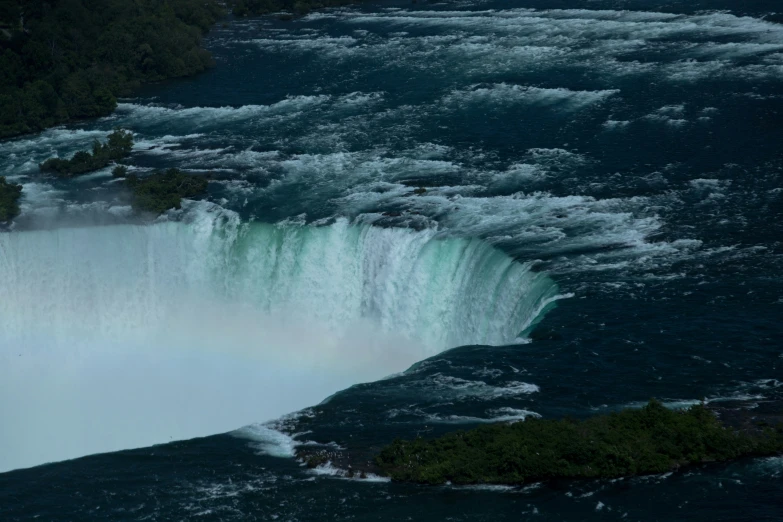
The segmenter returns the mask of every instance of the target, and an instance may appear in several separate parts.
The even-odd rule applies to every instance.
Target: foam
[[[248,41],[266,51],[289,52],[315,52],[319,53],[332,52],[352,46],[357,44],[357,38],[349,36],[334,37],[322,36],[318,36],[314,38],[311,36],[304,36],[301,38],[296,38],[289,34],[287,34],[280,38],[268,39],[255,39]]]
[[[783,476],[783,456],[779,457],[769,457],[758,459],[755,468],[763,474],[772,478],[778,478]]]
[[[704,178],[698,178],[689,181],[689,183],[694,189],[701,190],[719,190],[723,189],[727,187],[731,184],[731,180],[708,179]]]
[[[253,447],[262,454],[270,456],[287,458],[295,456],[295,449],[298,445],[294,438],[280,431],[274,429],[262,424],[252,424],[231,432],[233,436],[246,439],[253,441]]]
[[[105,137],[109,133],[101,130],[69,129],[60,127],[56,127],[42,132],[34,137],[23,137],[15,139],[3,141],[0,145],[0,150],[3,154],[26,153],[32,150],[54,150],[64,145],[72,145],[76,143],[85,144],[89,144],[95,139],[100,139]]]
[[[661,115],[671,117],[678,117],[683,115],[685,111],[685,104],[681,104],[679,105],[670,105],[664,106],[656,110],[655,113]]]
[[[604,130],[611,131],[620,130],[626,128],[631,122],[627,120],[614,120],[610,119],[603,123]]]
[[[492,492],[504,493],[513,492],[517,492],[521,487],[515,486],[493,485],[484,484],[480,485],[460,486],[456,486],[449,484],[448,487],[459,490],[471,491]]]
[[[507,9],[500,11],[399,11],[388,14],[374,13],[362,13],[351,17],[348,21],[357,24],[381,23],[424,27],[455,28],[464,30],[518,33],[536,30],[548,34],[576,33],[582,36],[598,36],[609,35],[613,39],[625,38],[638,39],[668,39],[694,37],[704,38],[705,34],[713,38],[722,36],[753,37],[762,42],[774,41],[783,31],[777,24],[749,17],[740,17],[727,13],[710,13],[694,15],[679,15],[653,12],[571,9],[558,10]]]
[[[411,36],[399,30],[388,40],[362,40],[362,45],[351,44],[351,48],[331,46],[324,59],[343,59],[349,56],[383,56],[386,64],[412,63],[426,57],[428,63],[453,68],[453,75],[469,77],[494,72],[569,66],[600,72],[602,76],[652,73],[673,81],[692,81],[718,73],[728,77],[762,78],[781,77],[781,69],[737,65],[733,61],[751,58],[770,59],[783,46],[783,32],[779,25],[756,18],[736,16],[728,13],[711,13],[692,15],[631,11],[505,9],[497,11],[386,11],[378,13],[344,12],[340,14],[344,22],[366,27],[381,24],[434,32],[439,34]],[[682,57],[677,64],[630,62],[622,55],[646,47],[649,42],[666,46]],[[688,60],[697,56],[700,61]]]
[[[365,473],[363,478],[358,474],[354,474],[353,476],[349,476],[349,471],[334,466],[331,462],[327,462],[312,469],[308,470],[308,472],[317,476],[328,477],[361,482],[378,483],[386,483],[391,482],[391,479],[387,477],[383,477],[372,473]]]
[[[51,157],[61,157],[68,156],[77,151],[88,148],[95,139],[103,139],[109,132],[97,130],[54,128],[45,131],[32,137],[23,137],[0,142],[0,158],[3,158],[2,167],[2,174],[13,180],[23,180],[25,176],[30,176],[39,172],[39,164]]]
[[[783,50],[783,44],[777,43],[734,42],[728,43],[708,43],[692,51],[696,56],[721,59],[740,58],[746,58],[759,55],[772,53]]]
[[[766,398],[765,395],[740,392],[737,392],[726,395],[715,395],[701,399],[665,399],[661,401],[662,406],[672,409],[686,409],[699,404],[704,404],[739,401],[751,401],[762,400]],[[629,408],[643,408],[648,402],[632,402],[625,406]]]
[[[597,200],[589,197],[577,196],[556,197],[545,193],[535,193],[483,198],[475,197],[463,197],[456,201],[445,201],[435,196],[422,196],[412,201],[411,206],[419,212],[434,213],[437,208],[447,207],[452,211],[441,219],[441,224],[464,235],[484,238],[519,253],[530,252],[553,254],[558,252],[563,253],[588,247],[598,249],[602,247],[621,245],[633,248],[648,249],[644,238],[660,227],[659,221],[653,217],[636,218],[628,211],[638,202],[615,199]],[[568,232],[573,227],[579,227],[580,234]]]
[[[546,171],[537,165],[522,163],[518,163],[510,166],[506,171],[492,173],[492,184],[490,187],[495,190],[512,190],[516,192],[522,187],[526,186],[534,182],[539,182],[546,178]]]
[[[167,149],[172,147],[181,146],[183,141],[204,138],[206,134],[200,133],[194,133],[180,136],[176,135],[168,135],[158,136],[152,139],[146,139],[138,134],[134,136],[134,145],[133,149],[137,151],[149,151],[160,148]]]
[[[474,400],[489,401],[501,398],[529,395],[540,391],[538,385],[516,381],[510,381],[500,385],[494,385],[478,380],[468,380],[438,373],[421,381],[406,385],[408,387],[424,388],[429,392],[436,391],[439,398],[458,400]]]
[[[535,190],[536,184],[559,171],[579,168],[589,162],[581,156],[562,149],[535,149],[529,152],[524,162],[512,164],[504,170],[474,170],[460,163],[452,150],[425,148],[426,152],[410,151],[410,156],[400,155],[389,157],[383,151],[344,152],[299,155],[277,162],[265,162],[263,168],[283,172],[268,187],[257,191],[256,196],[260,201],[282,195],[296,185],[298,212],[311,212],[327,203],[329,214],[357,216],[357,222],[374,223],[383,218],[382,210],[393,209],[401,213],[393,222],[402,226],[437,228],[440,235],[456,237],[480,237],[522,256],[560,253],[588,249],[601,250],[607,247],[621,247],[599,254],[607,259],[621,257],[632,258],[641,252],[658,256],[672,253],[677,248],[664,244],[650,245],[645,238],[660,229],[660,219],[642,213],[651,203],[647,198],[596,199],[584,196],[557,197]],[[403,183],[413,175],[419,183],[431,177],[440,186],[429,187],[426,193],[412,198],[414,188]],[[463,185],[443,186],[442,179],[448,175]],[[237,197],[245,198],[244,192]]]
[[[475,87],[464,90],[454,91],[445,97],[442,102],[447,106],[461,106],[465,104],[490,104],[500,106],[520,104],[544,107],[549,107],[569,111],[576,111],[604,101],[610,97],[619,93],[619,90],[586,91],[573,91],[565,88],[549,89],[501,83],[487,87]]]
[[[687,124],[688,120],[680,118],[672,118],[665,114],[656,112],[643,117],[642,120],[655,123],[660,123],[672,127],[681,127]]]
[[[313,96],[291,96],[271,105],[248,105],[237,107],[203,107],[173,108],[150,105],[143,105],[124,103],[119,103],[117,109],[118,116],[124,124],[143,129],[150,124],[157,126],[176,124],[201,132],[216,126],[223,125],[229,122],[236,122],[266,118],[278,118],[295,117],[297,113],[323,104],[331,99],[326,95],[315,95]]]
[[[432,423],[451,424],[495,423],[524,421],[527,417],[541,417],[541,415],[535,412],[527,410],[511,408],[501,408],[487,411],[488,417],[481,417],[452,415],[444,416],[432,414],[426,416],[427,421]]]

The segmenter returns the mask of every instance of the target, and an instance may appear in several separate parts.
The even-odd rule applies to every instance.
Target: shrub
[[[0,176],[0,222],[6,222],[11,220],[19,214],[20,210],[18,203],[22,193],[22,185],[13,184],[7,182],[5,176]]]
[[[140,178],[135,175],[128,175],[126,179],[127,186],[131,189],[133,197],[132,202],[133,208],[138,211],[160,214],[170,209],[181,209],[181,199],[196,197],[202,195],[206,192],[208,181],[203,177],[185,174],[177,169],[167,169],[169,170],[156,172],[144,178]]]
[[[91,153],[84,151],[79,151],[69,160],[57,158],[50,158],[38,166],[42,172],[52,172],[61,177],[71,177],[104,168],[112,162],[128,156],[133,148],[133,137],[132,133],[117,129],[108,136],[106,143],[102,143],[97,140],[93,142]]]

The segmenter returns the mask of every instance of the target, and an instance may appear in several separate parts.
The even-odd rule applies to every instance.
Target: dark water
[[[629,480],[534,485],[519,489],[424,488],[343,478],[332,468],[309,472],[289,456],[294,442],[330,445],[366,456],[397,436],[432,435],[490,420],[589,415],[659,398],[676,407],[705,398],[714,402],[783,400],[783,156],[783,31],[774,1],[538,1],[383,4],[320,13],[292,22],[253,18],[215,29],[208,42],[219,66],[203,76],[151,88],[121,105],[113,118],[0,144],[0,173],[25,183],[24,212],[13,235],[61,223],[119,224],[131,219],[121,191],[106,172],[60,184],[35,176],[35,162],[55,152],[67,155],[119,124],[136,132],[134,170],[172,166],[213,173],[209,200],[220,207],[190,206],[183,215],[228,212],[239,221],[331,229],[342,224],[415,230],[436,241],[482,240],[553,283],[542,295],[566,297],[544,315],[536,315],[537,300],[511,318],[520,331],[532,318],[541,319],[528,340],[477,325],[458,329],[467,316],[493,320],[472,288],[507,284],[494,268],[499,261],[459,261],[477,275],[462,286],[406,287],[399,279],[371,291],[373,305],[362,304],[361,315],[427,343],[418,360],[455,344],[453,337],[502,346],[465,346],[443,352],[392,378],[354,386],[313,407],[266,426],[252,426],[231,434],[97,456],[0,474],[0,517],[4,520],[444,520],[595,519],[662,520],[783,520],[783,458],[760,459]],[[384,299],[396,294],[392,310],[418,299],[427,304],[445,292],[464,315],[453,318],[421,310],[422,322],[390,313]],[[370,264],[408,256],[394,233],[384,247],[358,255]],[[238,398],[260,407],[269,397]],[[448,255],[432,261],[435,274]]]

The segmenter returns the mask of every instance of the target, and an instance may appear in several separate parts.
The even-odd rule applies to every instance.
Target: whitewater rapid
[[[0,437],[0,470],[223,432],[309,406],[352,384],[379,379],[450,347],[469,344],[501,344],[514,342],[558,295],[554,282],[479,240],[438,239],[435,232],[350,225],[345,219],[320,228],[298,224],[241,223],[235,214],[204,204],[182,222],[30,231],[0,234],[0,346],[0,407],[4,413]]]

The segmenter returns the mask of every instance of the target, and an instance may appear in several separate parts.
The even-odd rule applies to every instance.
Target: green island
[[[181,198],[191,198],[203,195],[207,189],[208,181],[205,177],[187,174],[177,169],[172,168],[165,171],[158,171],[148,176],[141,178],[133,174],[127,175],[125,182],[132,192],[132,205],[135,211],[160,214],[170,209],[181,209]]]
[[[107,167],[111,163],[127,157],[130,153],[134,143],[132,133],[118,129],[109,134],[105,143],[95,140],[92,146],[92,152],[80,151],[75,153],[71,159],[51,158],[38,166],[42,172],[51,172],[61,177],[71,177]]]
[[[163,171],[157,171],[145,177],[130,174],[126,165],[117,164],[112,170],[112,177],[117,178],[124,178],[124,185],[131,190],[132,197],[131,202],[134,209],[139,212],[161,214],[168,209],[181,209],[181,199],[201,196],[206,193],[208,181],[205,177],[190,175],[174,168]],[[117,129],[107,136],[106,142],[94,141],[91,152],[77,151],[71,159],[51,158],[39,165],[41,172],[51,172],[60,177],[72,177],[107,167],[112,163],[127,157],[130,153],[134,143],[132,133]],[[10,185],[8,191],[17,190],[21,195],[21,186]],[[18,206],[13,213],[9,212],[7,220],[18,214]],[[4,194],[1,185],[0,195]]]
[[[18,202],[21,197],[22,191],[22,185],[8,183],[4,176],[0,176],[0,223],[10,221],[19,214],[20,210]]]
[[[570,419],[558,420],[529,419],[513,424],[495,424],[447,434],[435,439],[396,440],[377,455],[374,462],[391,480],[427,484],[501,484],[516,485],[555,479],[578,479],[613,478],[669,472],[688,465],[734,460],[742,457],[775,455],[783,453],[783,424],[773,425],[758,423],[751,429],[738,430],[725,426],[710,409],[701,404],[681,411],[667,409],[659,402],[652,400],[642,409],[629,409],[580,421]]]

